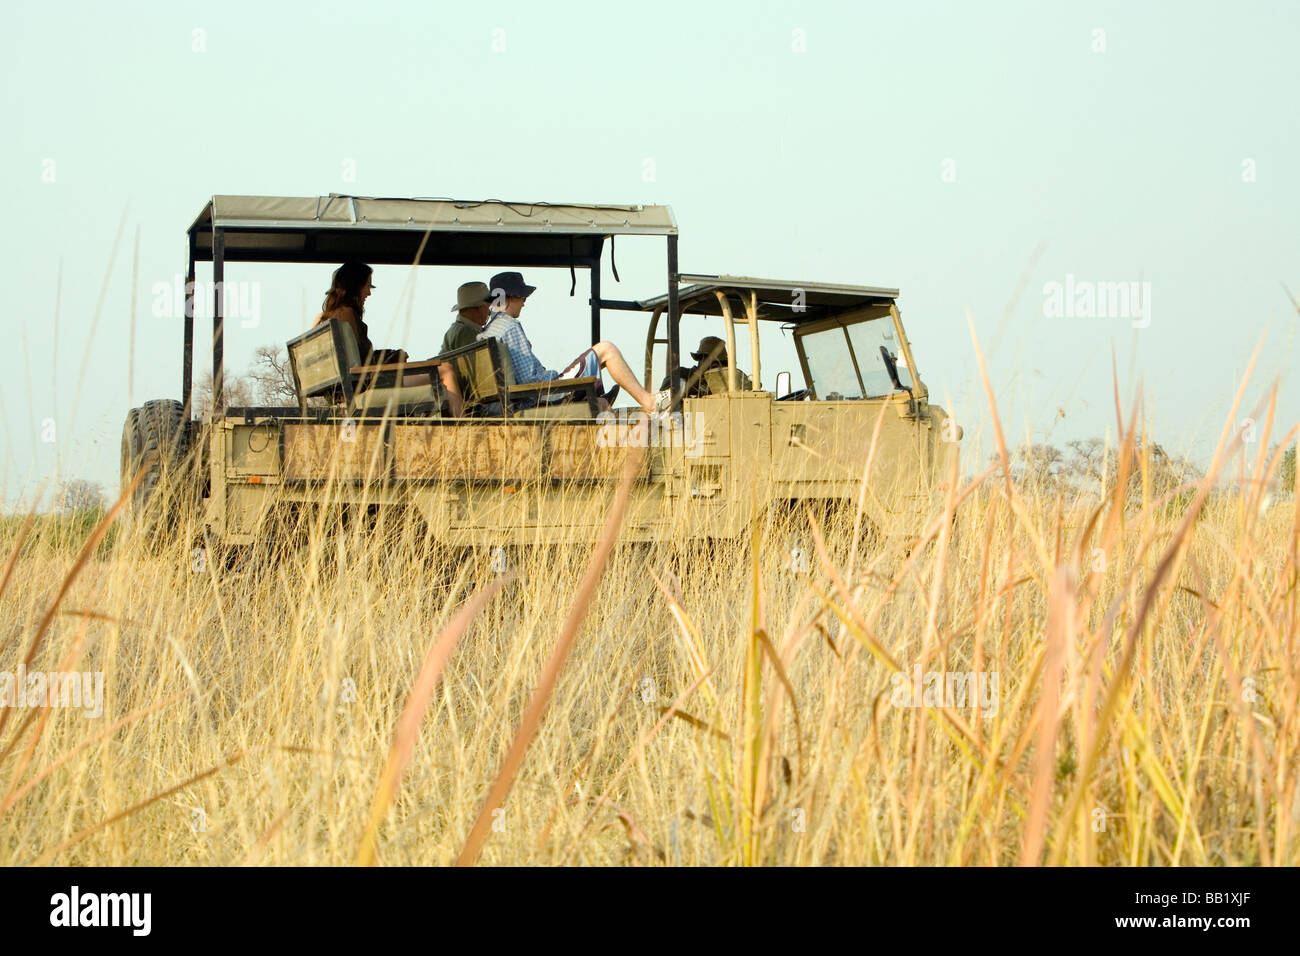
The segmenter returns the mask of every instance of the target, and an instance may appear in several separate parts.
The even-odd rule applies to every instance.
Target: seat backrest
[[[487,337],[479,341],[488,343],[489,354],[493,369],[500,368],[503,383],[508,387],[517,384],[514,374],[512,360],[506,343],[501,339],[494,337]]]
[[[361,360],[359,354],[359,349],[354,331],[350,325],[335,319],[330,319],[329,322],[337,324],[342,334],[347,369],[361,365]]]
[[[502,341],[496,338],[488,337],[476,341],[473,345],[443,354],[454,366],[466,408],[500,401],[502,386],[508,387],[514,384],[513,370],[507,349]]]
[[[729,390],[728,385],[727,369],[715,367],[707,370],[704,374],[704,379],[710,394],[718,395],[727,394]],[[741,369],[736,369],[736,383],[738,391],[748,391],[752,389],[752,384],[748,376]]]
[[[352,389],[349,369],[358,363],[356,341],[350,327],[336,319],[332,318],[315,325],[306,332],[288,341],[287,348],[300,406],[305,408],[309,398],[322,395],[335,396],[341,394],[345,402],[350,401]]]

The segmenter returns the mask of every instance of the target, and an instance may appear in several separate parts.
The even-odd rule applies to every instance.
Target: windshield
[[[799,337],[811,380],[808,384],[820,400],[855,400],[885,396],[894,392],[881,349],[886,349],[896,364],[898,377],[904,387],[912,388],[912,377],[899,347],[892,316],[885,316],[847,326],[835,326]]]

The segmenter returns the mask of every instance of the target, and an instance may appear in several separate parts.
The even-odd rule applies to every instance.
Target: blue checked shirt
[[[493,311],[478,338],[494,337],[503,341],[508,350],[513,368],[515,383],[522,384],[536,382],[553,381],[559,377],[559,373],[546,368],[533,353],[531,345],[519,321],[504,311]]]

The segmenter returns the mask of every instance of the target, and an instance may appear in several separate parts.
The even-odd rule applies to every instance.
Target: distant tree
[[[227,407],[244,406],[288,406],[297,404],[297,394],[286,349],[282,346],[264,345],[256,349],[249,369],[243,374],[227,371],[224,377],[223,390],[224,403]],[[206,419],[209,415],[212,395],[211,371],[203,373],[195,383],[193,401],[195,417]]]
[[[1189,460],[1182,456],[1171,455],[1159,443],[1151,442],[1148,459],[1152,490],[1157,496],[1169,493],[1179,486],[1193,483],[1201,477],[1201,472]],[[1141,455],[1140,446],[1136,454]]]
[[[1022,490],[1035,490],[1041,493],[1071,496],[1110,494],[1119,478],[1120,468],[1120,450],[1098,438],[1069,441],[1064,451],[1050,445],[1029,443],[1014,450],[1010,455],[1013,478]],[[1147,449],[1146,464],[1152,496],[1158,498],[1171,492],[1180,485],[1194,481],[1199,473],[1186,458],[1171,455],[1159,444],[1152,442]],[[1128,467],[1127,500],[1132,503],[1140,499],[1143,490],[1139,476],[1144,451],[1140,445],[1133,449]]]
[[[287,351],[283,346],[263,345],[256,350],[248,375],[259,403],[271,406],[292,405],[297,404],[297,393]]]
[[[1063,477],[1062,470],[1066,461],[1065,455],[1055,445],[1027,443],[1013,450],[1009,455],[1013,479],[1023,489],[1034,489],[1047,493],[1054,493],[1061,489]]]
[[[253,385],[243,376],[227,372],[223,379],[223,402],[226,407],[239,406],[249,406],[257,404]],[[211,414],[212,390],[212,377],[209,371],[203,373],[194,384],[192,417],[207,420]]]
[[[58,507],[60,511],[70,514],[103,510],[104,502],[102,486],[98,483],[83,479],[72,479],[63,482],[60,486],[58,497]]]
[[[1117,449],[1096,437],[1087,439],[1067,442],[1069,457],[1069,471],[1072,485],[1075,489],[1100,491],[1112,487],[1118,476],[1119,455]]]

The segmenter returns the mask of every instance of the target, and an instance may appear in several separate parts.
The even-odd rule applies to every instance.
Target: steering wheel
[[[810,389],[804,388],[789,393],[783,396],[778,397],[775,401],[800,401],[805,400],[812,394]]]

